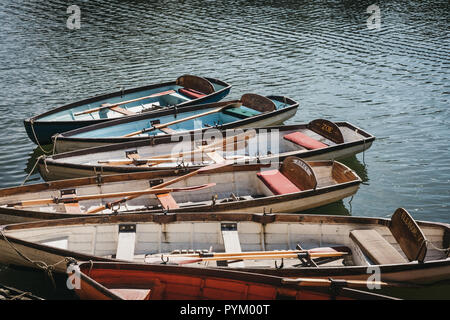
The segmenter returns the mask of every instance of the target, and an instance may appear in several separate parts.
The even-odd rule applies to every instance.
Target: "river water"
[[[285,124],[304,123],[316,118],[324,118],[334,121],[348,121],[378,137],[372,147],[364,153],[342,161],[362,177],[364,184],[353,198],[311,211],[315,213],[389,217],[397,207],[404,207],[417,219],[450,223],[449,207],[450,201],[450,161],[449,149],[450,127],[450,3],[446,1],[378,1],[374,10],[372,1],[216,1],[212,0],[170,1],[72,1],[69,5],[77,5],[81,11],[80,28],[71,29],[67,0],[33,1],[3,0],[0,5],[0,111],[2,115],[0,130],[0,187],[15,186],[22,183],[42,152],[28,139],[22,123],[23,119],[61,105],[98,94],[170,80],[187,73],[221,79],[234,85],[228,99],[237,99],[244,93],[285,95],[300,102],[299,112]],[[19,284],[31,291],[38,287],[48,293],[48,280],[41,274],[17,272],[4,267],[0,273],[0,281]],[[35,171],[27,183],[43,181]]]

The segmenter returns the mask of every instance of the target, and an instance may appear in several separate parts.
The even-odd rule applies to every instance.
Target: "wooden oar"
[[[299,286],[323,286],[328,287],[334,285],[344,287],[364,287],[368,288],[369,284],[370,286],[401,287],[421,287],[418,285],[413,284],[398,282],[386,282],[382,281],[360,280],[332,279],[309,278],[284,278],[280,281],[285,284],[296,284]]]
[[[298,254],[302,252],[294,253],[277,253],[263,252],[263,254],[248,254],[247,256],[245,252],[243,253],[217,256],[209,257],[169,255],[169,256],[162,255],[158,258],[148,259],[146,260],[147,264],[153,260],[156,261],[160,260],[168,262],[175,262],[180,265],[194,263],[198,262],[213,261],[238,260],[266,260],[298,258]],[[325,257],[338,257],[343,256],[349,254],[346,252],[339,252],[336,251],[332,252],[317,252],[309,253],[310,258]],[[168,258],[168,260],[164,258]]]
[[[176,120],[163,124],[156,124],[149,128],[147,128],[127,134],[121,137],[129,137],[148,132],[165,128],[171,125],[177,124],[182,122],[194,119],[205,116],[211,114],[217,113],[229,108],[235,108],[240,106],[243,104],[240,102],[235,102],[237,103],[232,103],[219,108],[214,109],[206,112],[195,115],[180,119]]]
[[[175,93],[175,90],[168,90],[168,91],[157,93],[147,96],[134,99],[117,103],[112,104],[108,103],[104,103],[99,107],[87,110],[80,112],[74,113],[74,116],[76,116],[84,114],[88,114],[94,112],[99,111],[103,109],[109,108],[126,104],[146,99],[159,96],[166,95],[173,93]]]
[[[149,189],[145,190],[124,192],[112,193],[98,194],[78,196],[59,198],[52,198],[31,200],[27,200],[12,204],[7,205],[9,206],[26,206],[41,205],[55,203],[64,203],[75,202],[107,198],[124,197],[135,196],[135,197],[148,194],[156,194],[172,192],[195,191],[211,187],[215,185],[215,183],[209,183],[203,185],[187,187],[175,188],[165,188]]]
[[[186,157],[191,157],[199,153],[207,153],[221,150],[223,149],[228,150],[228,147],[233,144],[235,147],[236,143],[237,143],[249,140],[256,135],[254,131],[250,131],[222,139],[209,145],[201,146],[198,149],[184,152],[168,154],[154,156],[150,158],[119,160],[99,160],[98,162],[99,164],[120,165],[124,165],[140,163],[142,164],[149,163],[153,163],[174,162],[179,161],[179,158]]]
[[[340,253],[336,256],[341,256],[344,252],[339,251],[332,247],[319,247],[321,248],[316,248],[305,250],[288,250],[266,251],[258,251],[236,252],[214,252],[202,253],[204,252],[196,253],[189,253],[183,254],[185,253],[173,254],[166,255],[163,257],[201,257],[205,258],[210,257],[226,257],[230,256],[261,255],[287,254],[294,254],[307,253],[311,254],[334,253]],[[343,247],[338,247],[339,249],[343,249]]]
[[[201,155],[205,154],[210,158],[211,158],[210,154],[224,149],[231,151],[230,145],[236,146],[233,142],[223,147],[219,147],[208,149],[198,150],[187,152],[183,155],[176,158],[177,154],[166,155],[170,157],[164,158],[138,158],[118,160],[102,160],[98,161],[99,164],[118,165],[128,165],[132,164],[137,165],[143,165],[147,164],[152,166],[157,164],[171,162],[177,162],[186,158],[189,159],[198,159]],[[238,150],[235,147],[234,150]],[[204,157],[202,155],[202,160]]]
[[[160,184],[145,190],[160,189],[164,188],[167,186],[178,182],[187,179],[200,173],[214,170],[218,168],[228,166],[232,164],[232,162],[224,162],[226,163],[214,164],[204,167],[203,167],[194,171],[182,176],[180,176],[171,180]],[[103,205],[96,208],[91,209],[85,212],[88,214],[95,213],[105,210],[108,207],[105,205]],[[133,196],[125,197],[120,200],[115,202],[125,202],[133,199],[139,196],[140,195],[136,196]]]

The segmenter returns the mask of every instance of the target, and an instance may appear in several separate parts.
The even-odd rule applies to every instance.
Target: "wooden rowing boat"
[[[39,159],[39,171],[45,181],[90,176],[98,173],[107,174],[174,169],[182,167],[196,168],[225,160],[232,160],[238,163],[266,163],[282,161],[289,156],[296,156],[306,160],[330,160],[344,158],[363,152],[371,146],[376,137],[347,122],[333,122],[322,119],[317,119],[307,124],[246,129],[231,129],[220,131],[216,129],[204,129],[200,132],[170,136],[166,135],[156,136],[147,140],[114,144],[62,153]],[[217,143],[224,140],[223,144]]]
[[[154,172],[145,172],[65,180],[4,189],[0,190],[0,221],[20,221],[24,219],[50,219],[89,214],[110,214],[136,212],[149,213],[174,212],[261,212],[265,211],[280,212],[298,212],[317,207],[341,200],[356,193],[362,180],[351,169],[336,161],[321,161],[307,162],[295,157],[288,157],[282,163],[270,164],[215,164],[195,170],[182,171],[178,170]],[[156,192],[151,189],[161,189]],[[166,188],[176,188],[172,191]]]
[[[191,262],[182,266],[194,266],[199,269],[220,268],[231,268],[243,271],[292,278],[339,279],[399,283],[399,287],[388,286],[375,291],[399,297],[409,297],[435,299],[449,299],[450,261],[448,251],[438,250],[450,247],[450,225],[432,222],[414,221],[404,209],[398,209],[391,219],[342,216],[229,213],[195,213],[148,215],[136,214],[36,221],[5,226],[0,234],[0,263],[37,268],[36,264],[30,261],[40,261],[60,273],[66,273],[66,257],[81,261],[131,261],[135,263],[180,264],[180,257],[190,255]],[[293,250],[322,253],[334,251],[351,253],[333,259],[304,254],[295,258],[286,258],[285,253]],[[193,259],[192,254],[212,254],[227,254],[226,261]],[[264,259],[241,259],[236,257],[237,253],[254,255],[258,251],[272,256]]]
[[[298,103],[286,97],[276,96],[265,97],[256,94],[246,93],[238,100],[225,101],[179,108],[172,107],[165,110],[149,112],[134,116],[126,117],[69,131],[53,136],[55,152],[59,153],[115,143],[146,140],[156,135],[172,135],[212,127],[222,130],[233,128],[244,128],[279,124],[297,113]]]
[[[224,98],[231,91],[231,85],[220,80],[189,75],[182,75],[174,81],[144,86],[96,96],[62,106],[24,120],[24,125],[29,138],[34,142],[42,145],[52,143],[51,137],[55,134],[60,133],[94,124],[103,123],[112,119],[155,110],[163,110],[175,105],[179,108],[206,103],[216,102]]]
[[[300,279],[296,281],[287,281],[280,277],[257,274],[232,270],[202,269],[190,267],[182,267],[166,265],[148,265],[124,263],[86,262],[72,265],[71,269],[75,270],[80,279],[68,279],[74,282],[79,281],[74,290],[81,300],[287,300],[390,300],[394,298],[349,288],[353,286],[359,287],[360,283],[318,279]]]

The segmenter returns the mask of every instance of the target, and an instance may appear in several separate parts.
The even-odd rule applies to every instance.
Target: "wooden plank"
[[[239,235],[237,230],[237,226],[234,224],[230,225],[226,224],[223,224],[221,229],[222,237],[224,242],[225,252],[242,252],[240,243],[239,239]],[[237,262],[232,262],[234,263],[228,262],[228,263],[230,267],[238,268],[239,267],[245,267],[245,263],[243,261],[239,261]]]
[[[354,230],[350,232],[350,238],[358,245],[365,255],[369,257],[372,262],[379,265],[384,264],[388,264],[407,263],[408,261],[389,243],[376,231],[371,229],[369,230]]]
[[[150,300],[150,297],[151,289],[110,289],[110,291],[125,300]]]
[[[163,133],[172,134],[176,133],[176,130],[170,129],[172,128],[165,127],[164,128],[160,128],[159,130],[165,132]]]
[[[82,211],[80,207],[78,202],[74,202],[72,203],[64,203],[64,208],[65,206],[66,213],[70,213],[75,214],[82,213]]]
[[[124,115],[135,115],[136,113],[125,109],[118,106],[112,106],[114,107],[110,107],[110,110],[120,113]]]
[[[212,152],[208,152],[207,155],[209,157],[214,161],[217,163],[224,163],[225,161],[225,159],[216,151]]]
[[[119,231],[117,247],[116,255],[116,259],[124,260],[129,261],[133,261],[134,257],[135,246],[136,234],[136,230],[135,226],[131,225],[124,225],[119,227]]]
[[[165,210],[175,209],[179,208],[179,207],[175,200],[170,193],[164,193],[162,194],[157,194],[156,196],[159,201]]]

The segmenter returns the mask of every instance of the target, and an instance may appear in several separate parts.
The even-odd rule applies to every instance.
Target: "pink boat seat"
[[[262,181],[275,195],[279,195],[297,192],[303,191],[294,184],[285,176],[278,170],[274,169],[276,170],[272,170],[262,171],[257,173],[258,178],[262,180]]]
[[[190,98],[195,99],[197,99],[205,96],[207,95],[199,91],[193,89],[187,88],[181,88],[177,91],[179,91],[179,93],[184,95]]]
[[[314,149],[319,149],[327,147],[327,145],[304,134],[300,132],[294,132],[284,136],[284,139],[311,150]]]

